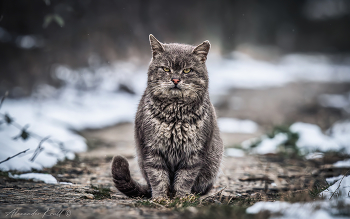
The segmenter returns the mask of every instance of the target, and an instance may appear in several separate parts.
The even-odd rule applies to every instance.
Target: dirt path
[[[42,171],[52,174],[59,182],[70,182],[74,185],[57,184],[53,185],[12,179],[2,176],[1,181],[1,218],[9,218],[10,214],[5,213],[18,209],[18,213],[32,213],[36,210],[42,214],[32,216],[39,218],[49,209],[46,214],[61,212],[62,218],[70,213],[70,218],[138,218],[142,217],[161,218],[177,218],[181,217],[182,212],[164,208],[149,208],[142,205],[139,200],[133,200],[124,196],[113,187],[110,171],[110,162],[113,156],[118,154],[126,157],[130,164],[131,173],[137,181],[143,182],[138,166],[134,157],[133,138],[133,124],[126,123],[101,130],[87,131],[82,134],[88,139],[89,145],[92,149],[87,152],[81,153],[76,160],[63,162],[50,169]],[[267,157],[251,156],[243,157],[225,157],[222,171],[211,194],[215,193],[225,188],[218,199],[223,202],[234,199],[247,197],[260,199],[267,194],[274,194],[278,191],[293,189],[297,190],[304,189],[308,186],[304,183],[307,177],[315,168],[307,167],[293,164],[289,167],[283,167],[277,162],[271,162]],[[293,184],[291,189],[291,180],[297,178]],[[277,185],[271,185],[272,181]]]

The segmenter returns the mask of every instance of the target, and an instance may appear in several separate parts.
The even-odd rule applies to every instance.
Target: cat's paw
[[[166,199],[169,197],[165,194],[152,194],[152,199],[156,199],[154,200],[159,199]]]
[[[163,197],[152,197],[151,201],[155,203],[162,204],[160,205],[165,205],[169,204],[171,200],[170,201],[169,197],[165,196],[167,197],[161,196]]]
[[[181,199],[186,197],[192,194],[190,192],[182,191],[177,191],[175,195],[175,198],[180,198]]]

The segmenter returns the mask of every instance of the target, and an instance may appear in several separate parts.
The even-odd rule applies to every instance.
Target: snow
[[[67,182],[59,182],[59,184],[68,185],[73,185],[73,183]]]
[[[261,154],[276,153],[279,145],[280,145],[286,141],[288,137],[287,134],[283,133],[279,133],[273,138],[269,138],[268,136],[264,135],[261,137],[261,141],[256,147],[252,149],[252,153]],[[242,143],[242,146],[245,148],[249,147],[251,143],[255,142],[255,138],[254,141],[250,141],[248,140]]]
[[[232,148],[229,148],[225,149],[225,152],[226,156],[235,157],[244,157],[245,155],[244,151],[240,149]]]
[[[242,53],[236,52],[232,52],[232,59],[224,59],[214,54],[209,54],[207,64],[210,80],[210,91],[211,95],[222,94],[228,90],[234,88],[244,88],[259,89],[277,86],[282,86],[290,82],[303,81],[332,82],[341,83],[350,81],[350,70],[349,66],[332,64],[327,57],[320,55],[308,55],[296,54],[286,55],[276,62],[272,63],[254,59]]]
[[[258,124],[250,120],[241,120],[233,118],[230,118],[222,117],[217,120],[219,128],[221,132],[232,133],[253,133],[257,132],[258,128]]]
[[[302,203],[291,203],[278,201],[274,202],[258,202],[253,205],[245,210],[249,214],[256,214],[262,211],[268,211],[273,214],[278,214],[278,216],[273,218],[298,218],[302,219],[315,218],[340,218],[336,216],[342,215],[338,208],[340,202],[340,206],[344,206],[350,205],[350,198],[348,195],[350,191],[350,176],[345,177],[342,175],[326,179],[328,183],[335,183],[320,194],[320,197],[326,198],[322,201],[318,201]],[[330,199],[334,192],[336,192],[334,196]]]
[[[134,117],[141,94],[146,85],[146,74],[138,74],[135,66],[131,66],[127,63],[118,63],[110,67],[101,67],[92,72],[87,69],[81,69],[78,73],[64,66],[59,66],[56,70],[56,77],[64,81],[65,85],[61,89],[56,89],[47,85],[40,87],[36,93],[30,98],[16,100],[10,99],[6,99],[1,109],[1,113],[8,113],[16,122],[22,126],[29,124],[28,132],[37,134],[43,137],[50,136],[50,139],[59,141],[64,143],[64,148],[68,152],[63,152],[58,145],[46,141],[41,145],[44,149],[36,158],[33,162],[29,161],[38,145],[41,139],[31,138],[25,141],[21,139],[13,140],[13,137],[19,135],[20,131],[12,125],[2,124],[0,127],[0,145],[2,152],[0,155],[0,162],[5,159],[29,148],[29,151],[1,164],[0,169],[3,171],[15,170],[22,171],[30,171],[33,169],[41,170],[42,168],[54,166],[57,162],[66,158],[73,159],[75,152],[81,152],[86,150],[86,143],[84,138],[73,131],[88,128],[101,128],[121,122],[132,122]],[[133,89],[138,95],[133,95],[128,93],[117,91],[122,84],[128,84],[128,81],[135,81]],[[117,76],[114,71],[121,71],[124,73]],[[130,71],[136,72],[135,74]]]
[[[331,137],[323,134],[321,129],[317,125],[299,122],[293,124],[290,128],[291,131],[299,134],[299,139],[296,144],[302,150],[306,152],[311,151],[319,150],[322,151],[333,150],[337,151],[343,148],[341,145],[337,144],[337,142]]]
[[[52,175],[48,174],[38,173],[29,173],[18,175],[13,175],[10,173],[9,172],[9,176],[10,178],[21,179],[32,179],[34,181],[42,181],[49,184],[56,184],[58,183],[56,179]]]
[[[292,219],[294,218],[303,219],[315,218],[320,219],[326,219],[339,218],[337,215],[341,213],[337,210],[337,206],[340,200],[330,200],[325,201],[319,201],[303,203],[291,203],[278,201],[274,202],[257,202],[252,206],[246,209],[247,214],[256,214],[262,211],[268,211],[274,214],[279,215],[271,218]],[[342,202],[348,206],[350,203],[350,199],[346,199]]]
[[[330,199],[330,198],[334,192],[336,194],[331,198],[344,198],[348,200],[350,204],[350,196],[347,194],[350,194],[350,175],[343,178],[343,176],[342,175],[341,179],[339,175],[338,179],[339,177],[340,179],[331,186],[320,194],[321,197],[325,197],[326,199]],[[340,183],[340,187],[339,185]]]
[[[328,151],[337,151],[344,150],[345,153],[350,154],[350,122],[348,121],[336,122],[327,132],[325,132],[329,134],[324,134],[321,129],[317,125],[299,122],[294,123],[290,127],[290,131],[299,134],[299,138],[295,145],[300,149],[302,154],[307,155],[305,159],[313,159],[322,158],[323,154],[319,152],[317,153],[308,154],[314,151],[319,151],[323,152]],[[260,139],[261,142],[254,148],[252,150],[253,153],[261,154],[272,153],[276,153],[278,150],[278,146],[284,143],[288,138],[287,134],[283,133],[278,133],[274,138],[270,138],[265,135],[263,135]],[[255,138],[251,140],[248,140],[242,143],[243,148],[249,148],[253,143],[257,141]]]
[[[331,184],[343,178],[343,175],[338,175],[340,176],[334,177],[326,178],[326,181]]]
[[[305,156],[306,159],[309,160],[320,159],[324,157],[324,153],[320,152],[312,152],[314,153],[310,153]]]
[[[344,121],[340,121],[335,123],[327,132],[329,135],[337,144],[346,149],[347,153],[350,153],[350,120],[346,120]]]
[[[348,160],[340,161],[339,161],[333,164],[334,167],[350,167],[350,159],[346,159]]]
[[[55,140],[63,142],[65,151],[61,150],[59,146],[46,141],[41,145],[44,149],[33,162],[29,161],[41,139],[31,138],[25,141],[18,139],[14,141],[13,137],[18,135],[21,131],[5,124],[0,125],[0,161],[27,149],[31,149],[26,153],[0,164],[0,170],[5,171],[11,170],[28,171],[54,166],[59,160],[74,158],[74,153],[86,150],[86,144],[85,139],[73,131],[88,128],[100,128],[122,122],[133,122],[138,103],[147,83],[147,66],[140,64],[135,60],[127,61],[121,61],[108,65],[101,64],[95,56],[89,59],[89,66],[85,68],[74,69],[58,64],[53,70],[52,77],[62,82],[63,86],[59,88],[55,88],[48,85],[41,85],[31,97],[22,99],[6,99],[0,111],[2,113],[8,113],[16,122],[22,126],[29,124],[28,131],[44,137],[50,136],[50,140]],[[230,89],[239,88],[261,89],[274,86],[282,86],[288,83],[298,81],[305,81],[334,82],[341,83],[350,81],[350,70],[348,66],[332,64],[325,56],[309,56],[297,54],[285,56],[273,63],[259,60],[255,60],[241,53],[234,52],[231,59],[225,59],[213,53],[209,55],[207,64],[210,80],[209,88],[212,99],[221,94],[226,94]],[[251,133],[256,131],[258,127],[253,121],[249,121],[226,118],[220,118],[219,123],[223,132],[232,132]],[[349,138],[345,133],[341,134],[336,130],[345,125],[339,124],[331,135],[339,140],[335,143],[346,146]],[[285,137],[279,136],[275,143],[281,142]],[[272,151],[271,142],[266,144],[270,149],[265,151]]]

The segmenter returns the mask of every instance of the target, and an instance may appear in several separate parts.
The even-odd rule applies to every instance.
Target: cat
[[[217,124],[215,110],[209,99],[208,86],[208,72],[205,64],[210,47],[209,40],[197,46],[173,43],[169,44],[161,43],[151,34],[149,38],[152,51],[152,59],[149,65],[147,87],[140,101],[135,120],[135,136],[138,162],[143,176],[148,184],[143,186],[131,178],[127,160],[121,156],[114,156],[112,163],[112,173],[114,184],[119,191],[130,197],[162,198],[183,197],[189,194],[205,195],[211,190],[219,170],[223,153],[223,145]]]

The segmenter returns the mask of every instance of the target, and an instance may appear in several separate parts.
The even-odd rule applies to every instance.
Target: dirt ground
[[[124,123],[98,130],[87,130],[80,132],[87,140],[89,151],[78,154],[75,160],[62,162],[51,168],[40,171],[51,174],[60,182],[68,182],[73,184],[47,184],[36,182],[11,179],[3,171],[0,176],[0,218],[42,218],[47,216],[56,217],[83,218],[180,218],[194,216],[198,213],[196,209],[168,208],[154,204],[152,207],[145,205],[145,201],[127,198],[114,188],[112,181],[110,163],[113,155],[122,155],[127,158],[130,164],[131,173],[137,181],[144,182],[135,159],[133,132],[133,123]],[[322,108],[317,102],[317,96],[322,93],[343,93],[349,90],[349,85],[315,84],[307,84],[290,84],[284,87],[259,90],[232,90],[230,95],[215,97],[214,101],[219,116],[231,117],[255,120],[260,126],[259,132],[252,134],[238,134],[222,133],[222,138],[226,147],[231,147],[238,144],[247,139],[261,135],[277,124],[289,124],[294,121],[301,121],[319,124],[323,129],[327,128],[336,121],[345,117],[341,110]],[[253,155],[247,155],[243,157],[233,157],[225,156],[222,169],[214,188],[207,197],[214,203],[218,205],[248,198],[253,202],[261,200],[275,200],[276,195],[285,192],[296,193],[306,191],[317,182],[327,177],[339,175],[344,169],[335,168],[328,164],[339,158],[308,161],[304,159],[294,159],[282,157],[271,154],[263,156]]]

